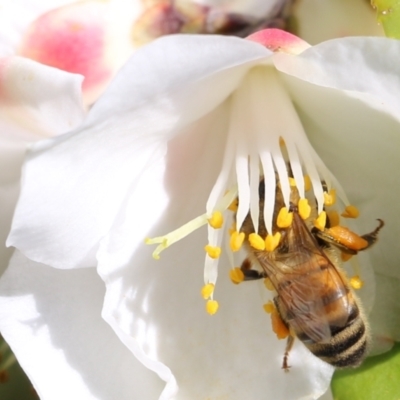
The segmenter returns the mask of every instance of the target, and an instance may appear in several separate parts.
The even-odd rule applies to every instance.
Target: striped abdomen
[[[319,260],[316,267],[302,274],[289,274],[279,281],[278,288],[278,295],[275,299],[276,306],[283,320],[314,355],[337,368],[356,367],[364,360],[368,349],[369,337],[362,313],[352,292],[349,288],[345,279],[330,263]]]

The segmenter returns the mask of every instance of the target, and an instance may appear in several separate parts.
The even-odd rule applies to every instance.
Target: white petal
[[[400,314],[400,293],[399,289],[400,285],[400,279],[385,275],[376,274],[377,290],[374,306],[370,316],[370,320],[373,337],[373,354],[377,354],[385,352],[391,349],[395,341],[400,341],[400,322],[398,317]]]
[[[93,265],[99,240],[107,233],[127,194],[135,188],[135,179],[152,163],[163,157],[168,140],[191,122],[208,113],[229,95],[249,68],[270,54],[263,46],[235,38],[210,36],[206,37],[189,35],[163,38],[137,51],[129,62],[121,71],[104,95],[92,108],[84,125],[77,130],[57,139],[37,145],[26,162],[24,178],[25,182],[8,243],[17,247],[29,257],[37,261],[63,268]]]
[[[12,249],[6,249],[4,244],[11,225],[11,218],[17,201],[19,190],[20,172],[27,145],[37,140],[56,135],[78,124],[83,118],[83,111],[80,95],[81,77],[50,68],[20,57],[11,57],[0,61],[0,195],[1,200],[0,215],[0,275],[7,265]]]
[[[121,343],[100,316],[104,292],[104,287],[93,268],[74,271],[62,271],[32,262],[16,251],[8,269],[1,279],[0,288],[0,327],[2,334],[10,345],[42,400],[99,399],[155,399],[162,390],[162,382],[139,363]]]
[[[353,96],[384,112],[388,112],[400,120],[400,99],[396,94],[400,84],[398,78],[400,71],[400,65],[392,62],[400,52],[400,44],[398,40],[383,38],[366,38],[357,37],[351,38],[336,39],[319,44],[306,50],[296,58],[282,53],[274,56],[274,64],[280,71],[316,85],[350,91]]]
[[[0,100],[2,104],[0,111],[0,119],[5,123],[15,126],[21,131],[19,138],[27,141],[27,142],[53,136],[71,129],[83,120],[84,112],[81,97],[81,87],[82,77],[64,72],[54,68],[48,67],[27,59],[19,57],[11,57],[0,60]],[[9,133],[5,130],[1,136],[15,137],[15,132]]]

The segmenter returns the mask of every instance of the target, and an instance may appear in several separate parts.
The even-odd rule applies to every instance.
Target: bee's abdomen
[[[360,314],[358,307],[354,303],[353,308],[352,316],[346,326],[339,328],[331,326],[332,337],[328,343],[309,343],[305,342],[305,344],[313,354],[328,363],[338,368],[355,367],[359,366],[366,356],[369,343],[369,336],[364,322]]]

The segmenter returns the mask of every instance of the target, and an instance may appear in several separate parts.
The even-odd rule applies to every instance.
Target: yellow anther
[[[265,250],[271,252],[275,250],[279,244],[281,237],[281,236],[280,232],[276,232],[274,235],[268,234],[265,240]]]
[[[296,187],[296,182],[294,178],[290,177],[289,178],[289,183],[291,187]]]
[[[211,283],[207,283],[209,284],[204,285],[201,290],[201,294],[202,296],[205,300],[209,298],[213,294],[215,286]]]
[[[270,314],[275,311],[275,307],[272,301],[271,301],[267,302],[267,303],[263,305],[264,311],[269,314]]]
[[[332,189],[328,192],[324,192],[324,203],[326,206],[330,206],[334,204],[335,204],[336,200],[336,190],[334,189]]]
[[[265,250],[265,240],[259,235],[255,233],[251,233],[248,238],[250,245],[257,250]]]
[[[304,178],[304,187],[305,191],[309,191],[310,190],[312,186],[310,177],[307,175],[305,175]]]
[[[304,199],[300,199],[298,203],[298,210],[299,214],[303,220],[308,219],[311,213],[311,208],[309,204],[307,199],[303,198]]]
[[[208,219],[208,222],[211,227],[215,229],[218,229],[222,227],[224,221],[222,212],[218,211],[216,211],[212,214],[211,218]]]
[[[217,301],[213,300],[208,300],[206,304],[206,310],[208,314],[212,315],[216,313],[219,307],[219,305]]]
[[[264,284],[267,289],[267,290],[274,291],[275,289],[273,285],[272,284],[271,280],[269,278],[265,278],[264,280]]]
[[[359,215],[359,211],[355,206],[351,205],[345,207],[345,211],[340,215],[346,218],[357,218]]]
[[[329,223],[330,227],[338,226],[340,223],[340,217],[338,213],[339,212],[332,210],[334,211],[329,211],[327,212],[327,216],[329,220]]]
[[[228,206],[228,210],[235,212],[238,210],[238,199],[236,199]]]
[[[325,229],[326,221],[326,212],[324,211],[322,211],[314,222],[314,226],[318,229],[322,231]]]
[[[344,263],[345,262],[351,259],[352,258],[352,254],[350,254],[342,252],[341,255],[341,259]]]
[[[289,210],[285,207],[282,207],[280,211],[279,212],[277,219],[277,226],[280,228],[286,228],[290,226],[293,220],[293,213],[288,211]]]
[[[245,234],[243,232],[239,232],[235,230],[235,231],[232,232],[230,239],[230,247],[233,252],[239,251],[241,247],[245,238]]]
[[[206,252],[209,256],[210,258],[215,259],[219,258],[221,254],[221,248],[219,247],[215,247],[210,245],[206,245],[204,248]]]
[[[243,282],[245,277],[243,272],[240,268],[236,267],[232,269],[231,269],[229,273],[230,278],[231,280],[234,284],[238,284],[242,282],[242,280]]]
[[[284,139],[281,137],[279,137],[279,145],[283,147],[284,146],[286,146]]]
[[[353,276],[350,280],[350,285],[351,285],[353,289],[357,290],[363,287],[364,283],[357,274],[356,276]]]

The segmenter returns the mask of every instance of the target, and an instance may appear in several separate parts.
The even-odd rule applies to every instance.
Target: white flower
[[[289,147],[295,143],[301,166],[292,169],[295,174],[308,172],[314,184],[317,199],[321,200],[319,177],[330,178],[317,154],[334,174],[353,203],[358,206],[362,214],[354,230],[361,233],[371,231],[375,217],[387,222],[377,245],[365,254],[362,274],[368,274],[369,262],[377,272],[398,279],[396,238],[400,235],[396,215],[398,172],[397,149],[400,144],[399,65],[391,61],[400,53],[400,42],[381,38],[350,38],[334,40],[307,49],[304,42],[266,30],[255,37],[272,48],[290,50],[292,54],[274,53],[259,43],[230,37],[178,35],[161,39],[137,51],[91,110],[82,125],[62,136],[36,144],[26,161],[21,194],[8,243],[18,249],[0,283],[0,328],[43,399],[64,398],[147,398],[180,399],[228,397],[233,398],[315,399],[326,390],[333,369],[310,354],[298,340],[290,356],[291,370],[287,375],[280,369],[285,344],[272,335],[256,283],[233,286],[228,278],[228,260],[220,261],[215,293],[221,308],[213,318],[206,314],[199,290],[203,283],[204,246],[207,242],[207,229],[198,229],[163,252],[160,261],[153,260],[144,239],[167,233],[221,204],[225,188],[233,192],[237,180],[240,199],[249,196],[249,206],[256,197],[252,179],[247,183],[247,155],[261,158],[265,174],[267,153],[275,159],[283,188],[286,175],[278,166],[281,159],[278,131]],[[104,290],[94,270],[81,268],[96,267],[107,288],[102,314],[122,342],[118,342],[98,315]],[[366,278],[366,293],[360,293],[368,310],[373,302],[373,279]],[[237,170],[221,184],[230,164]],[[215,265],[205,273],[206,280],[216,276]],[[296,164],[296,152],[288,151],[292,167]],[[260,134],[262,146],[254,147],[255,133]],[[384,332],[392,342],[398,331]],[[229,153],[233,143],[238,152]],[[255,165],[249,166],[252,177]],[[148,368],[141,370],[139,361]]]

